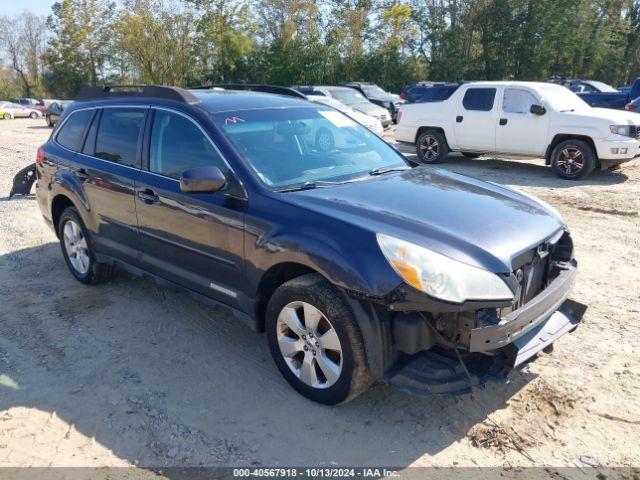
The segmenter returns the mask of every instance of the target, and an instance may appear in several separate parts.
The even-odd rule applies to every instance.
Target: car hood
[[[636,114],[622,110],[618,110],[605,108],[593,108],[598,117],[616,122],[619,124],[623,125],[632,124],[630,125],[640,124],[640,122]]]
[[[582,109],[572,112],[563,112],[575,116],[579,116],[588,119],[592,119],[597,118],[604,121],[608,124],[623,125],[631,125],[640,124],[637,113],[629,112],[622,110],[613,109],[592,107],[594,108],[588,108]]]
[[[383,114],[388,115],[388,111],[382,107],[379,106],[367,101],[368,102],[363,102],[351,104],[349,106],[354,109],[368,115],[375,116],[379,116]]]
[[[557,213],[541,203],[514,190],[434,168],[419,167],[410,170],[395,172],[340,185],[285,194],[289,200],[300,206],[362,227],[372,232],[394,236],[426,247],[460,261],[485,268],[491,271],[508,273],[513,270],[512,262],[516,257],[557,234],[565,225]]]

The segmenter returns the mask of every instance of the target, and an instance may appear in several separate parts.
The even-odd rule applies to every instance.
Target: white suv
[[[408,104],[401,106],[395,138],[401,142],[415,143],[419,160],[424,163],[442,162],[450,151],[459,151],[470,158],[485,153],[515,154],[521,156],[544,157],[557,175],[566,179],[583,179],[595,168],[607,169],[640,156],[640,114],[601,108],[593,108],[565,87],[549,83],[504,81],[500,82],[475,82],[463,84],[449,99],[441,102]]]

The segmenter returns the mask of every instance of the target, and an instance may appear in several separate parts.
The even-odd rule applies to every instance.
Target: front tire
[[[418,159],[421,163],[428,164],[433,164],[440,163],[445,160],[449,152],[449,149],[443,133],[436,130],[426,130],[420,134],[416,142],[416,151]]]
[[[268,303],[266,315],[266,332],[271,354],[280,372],[291,386],[303,396],[322,404],[333,405],[350,401],[368,388],[372,381],[366,357],[362,336],[350,307],[336,288],[321,276],[317,274],[307,274],[286,282],[275,291]]]
[[[4,119],[6,120],[10,120],[12,117],[10,113],[6,112],[4,114]]]
[[[115,270],[113,266],[97,262],[91,241],[86,228],[76,208],[74,207],[68,207],[62,212],[58,225],[58,234],[64,259],[69,269],[76,279],[81,282],[87,284],[97,284],[105,282],[114,276]]]
[[[48,114],[46,117],[46,122],[48,127],[52,128],[54,125],[51,120],[50,116]]]
[[[581,140],[570,139],[560,143],[554,149],[551,155],[551,166],[555,174],[561,178],[569,180],[578,180],[586,178],[594,169],[596,165],[596,154],[593,148],[587,143]]]

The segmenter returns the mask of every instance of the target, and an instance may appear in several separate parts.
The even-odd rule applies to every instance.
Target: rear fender
[[[51,182],[51,190],[50,195],[52,206],[55,198],[61,195],[68,198],[78,210],[84,223],[91,231],[95,231],[95,225],[92,219],[90,203],[81,184],[75,176],[69,171],[65,169],[59,169],[53,176]]]

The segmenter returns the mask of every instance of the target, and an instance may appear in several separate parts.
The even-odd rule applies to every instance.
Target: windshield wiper
[[[337,185],[344,183],[344,182],[317,181],[316,181],[307,181],[303,183],[295,186],[277,190],[277,192],[283,193],[284,192],[289,192],[305,190],[309,190],[317,188],[320,188]]]
[[[411,167],[404,165],[406,166],[392,167],[380,167],[369,171],[369,175],[374,176],[388,173],[392,172],[408,170],[412,168]]]

